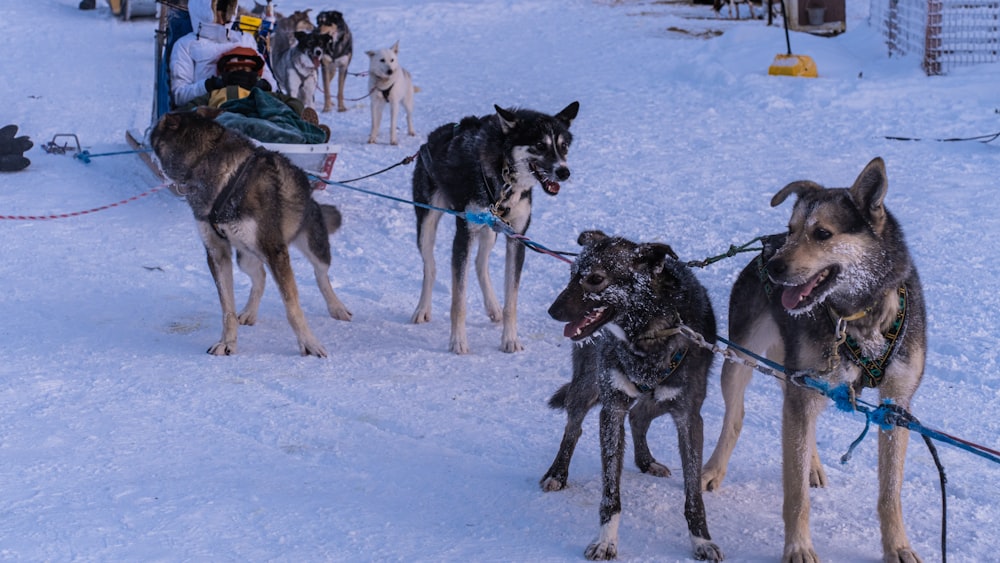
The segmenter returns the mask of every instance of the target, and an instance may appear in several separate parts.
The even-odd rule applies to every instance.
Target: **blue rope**
[[[151,152],[152,148],[147,148],[145,149],[139,149],[104,153],[92,154],[86,150],[79,152],[74,155],[74,158],[78,159],[85,163],[89,164],[92,158],[107,156],[112,156],[128,154],[134,154],[146,152]]]
[[[344,183],[329,180],[310,174],[310,178],[320,181],[328,185],[332,185],[410,205],[453,215],[473,224],[487,226],[495,232],[517,240],[533,251],[550,255],[570,263],[563,255],[572,255],[571,253],[556,251],[550,249],[515,232],[512,227],[503,221],[493,213],[487,210],[476,212],[454,210],[431,205],[361,188]]]
[[[943,442],[1000,464],[1000,454],[994,451],[927,427],[917,421],[913,415],[901,407],[892,403],[891,399],[887,399],[880,405],[876,406],[856,398],[847,383],[835,386],[802,372],[789,375],[789,380],[819,392],[833,401],[838,409],[845,412],[860,412],[866,416],[866,425],[860,436],[854,441],[841,459],[842,464],[849,460],[854,450],[867,434],[871,423],[875,423],[884,431],[890,430],[895,426],[901,426],[929,438]],[[780,373],[788,373],[785,367],[753,352],[721,336],[716,336],[717,340]]]

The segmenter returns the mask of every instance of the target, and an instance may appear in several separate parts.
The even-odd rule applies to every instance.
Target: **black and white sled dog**
[[[311,31],[294,31],[294,40],[286,51],[281,52],[277,51],[272,52],[272,70],[281,87],[287,94],[300,100],[306,108],[315,108],[314,98],[324,54],[332,43],[332,37],[315,29]]]
[[[388,48],[365,51],[369,58],[368,83],[371,111],[371,127],[368,143],[376,143],[385,106],[390,107],[390,145],[398,145],[397,124],[401,105],[405,108],[408,134],[412,137],[416,134],[413,123],[413,108],[415,88],[410,73],[399,64],[399,41]]]
[[[566,160],[572,137],[569,128],[580,108],[577,101],[553,116],[525,109],[495,107],[496,113],[480,117],[470,116],[437,128],[420,148],[413,175],[413,197],[416,202],[459,212],[492,210],[518,234],[524,234],[529,226],[531,215],[532,188],[537,182],[549,195],[556,195],[570,173]],[[507,239],[504,275],[504,306],[502,312],[491,282],[488,267],[489,255],[496,241],[496,233],[487,226],[470,223],[456,216],[456,232],[452,247],[452,286],[450,350],[458,354],[469,354],[465,322],[468,266],[473,245],[478,242],[476,271],[488,316],[494,322],[503,322],[501,350],[514,353],[523,349],[517,333],[517,297],[525,250],[521,243],[511,238]],[[423,280],[420,298],[411,322],[424,323],[431,319],[432,291],[436,274],[434,248],[438,224],[443,212],[416,206],[417,245],[423,260]]]
[[[151,131],[150,143],[166,176],[179,185],[193,212],[207,255],[208,264],[217,288],[223,315],[222,338],[207,351],[214,355],[229,355],[237,352],[237,324],[255,324],[265,284],[264,264],[269,268],[277,284],[286,309],[288,321],[296,335],[300,354],[325,357],[327,352],[310,330],[302,311],[288,249],[290,243],[300,250],[312,263],[316,280],[332,318],[348,321],[352,315],[335,294],[328,277],[331,260],[329,237],[341,225],[341,215],[335,206],[318,204],[311,196],[312,188],[306,174],[281,154],[254,145],[249,139],[219,124],[212,119],[219,111],[205,108],[192,112],[177,112],[164,115]],[[238,266],[253,280],[249,298],[242,312],[236,314],[233,281],[232,248],[236,249]]]
[[[745,266],[732,289],[729,308],[729,337],[741,347],[783,363],[790,372],[815,370],[814,376],[834,385],[848,383],[860,394],[862,387],[876,387],[881,399],[891,399],[894,404],[907,409],[922,378],[926,351],[924,299],[918,275],[899,224],[884,204],[888,183],[883,159],[875,158],[864,169],[850,188],[825,188],[811,181],[796,181],[784,187],[772,199],[771,206],[779,205],[792,195],[797,196],[786,233],[767,237],[762,254]],[[785,383],[782,430],[785,541],[783,561],[818,561],[809,531],[809,486],[824,487],[827,479],[818,456],[815,439],[817,418],[828,402],[823,395],[799,385]],[[899,428],[879,433],[878,504],[884,561],[921,561],[911,547],[903,523],[900,497],[909,432]],[[720,487],[742,426],[744,393],[752,375],[750,367],[726,360],[720,380],[726,407],[720,439],[702,474],[704,489],[711,490]]]
[[[587,412],[600,401],[600,438],[603,480],[599,535],[584,551],[589,560],[603,560],[616,558],[621,510],[620,484],[625,446],[624,420],[628,412],[635,446],[635,459],[641,470],[665,477],[671,472],[653,459],[645,439],[651,420],[669,412],[677,429],[685,493],[684,509],[695,559],[721,561],[724,554],[709,536],[701,488],[703,423],[700,411],[706,395],[708,373],[713,361],[713,351],[696,345],[677,330],[681,323],[703,336],[707,342],[715,342],[715,317],[707,292],[687,266],[680,263],[669,245],[654,243],[639,244],[598,231],[586,231],[578,239],[584,247],[572,267],[570,281],[548,310],[553,319],[566,322],[564,335],[581,344],[573,350],[573,379],[554,394],[549,405],[566,408],[568,419],[559,452],[540,484],[544,490],[559,490],[565,486],[569,463]]]
[[[341,12],[337,11],[322,11],[317,16],[317,30],[330,36],[332,40],[326,47],[322,59],[322,74],[324,99],[323,112],[329,112],[333,109],[331,89],[331,83],[335,75],[337,76],[337,108],[340,113],[346,111],[344,100],[344,89],[346,77],[353,54],[353,40],[351,32]]]

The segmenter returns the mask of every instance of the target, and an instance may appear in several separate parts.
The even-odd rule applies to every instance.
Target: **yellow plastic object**
[[[790,55],[778,54],[775,58],[768,71],[769,75],[791,76],[802,77],[817,77],[818,75],[815,63],[811,57],[807,55]]]
[[[249,15],[240,15],[237,20],[237,25],[240,31],[251,33],[256,33],[260,27],[263,19]]]

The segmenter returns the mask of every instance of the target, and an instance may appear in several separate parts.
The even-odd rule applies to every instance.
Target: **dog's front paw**
[[[540,481],[540,487],[545,492],[552,492],[559,491],[565,488],[566,486],[568,476],[563,474],[554,474],[550,472],[545,475]]]
[[[883,561],[887,563],[922,563],[922,560],[914,550],[908,546],[905,546],[892,551],[888,551],[884,554]]]
[[[667,467],[654,460],[650,461],[652,462],[641,464],[643,465],[637,464],[641,472],[650,474],[650,475],[658,477],[670,477],[672,473]]]
[[[220,341],[208,349],[206,353],[217,356],[226,356],[235,354],[237,350],[236,341],[230,342]]]
[[[377,141],[377,135],[370,135],[367,141],[368,144],[375,144]]]
[[[300,354],[303,356],[315,356],[321,358],[326,358],[328,355],[324,347],[318,342],[314,340],[307,341],[300,341],[299,344]]]
[[[399,144],[398,138],[394,136],[390,138],[390,145],[391,145],[395,146]]]
[[[450,351],[458,355],[466,355],[470,353],[470,349],[467,340],[464,338],[460,338],[452,337],[450,344]]]
[[[697,560],[715,562],[724,561],[724,555],[721,549],[714,543],[709,540],[705,540],[700,538],[692,538],[692,541],[695,543],[693,551],[694,558]]]
[[[782,559],[782,563],[819,563],[820,559],[814,550],[810,542],[809,544],[801,544],[795,543],[786,545]]]
[[[524,347],[521,343],[519,339],[515,337],[516,338],[504,338],[500,348],[502,352],[509,353],[513,353],[523,351]]]
[[[594,561],[603,560],[614,560],[617,556],[617,546],[615,542],[607,541],[595,541],[586,548],[585,555],[586,559]]]

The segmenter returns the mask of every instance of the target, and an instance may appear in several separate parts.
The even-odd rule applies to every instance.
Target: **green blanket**
[[[219,108],[225,111],[217,117],[216,121],[225,126],[236,130],[258,141],[270,143],[305,144],[321,144],[326,142],[326,133],[317,126],[305,121],[283,102],[265,91],[254,88],[247,97],[223,103]]]

